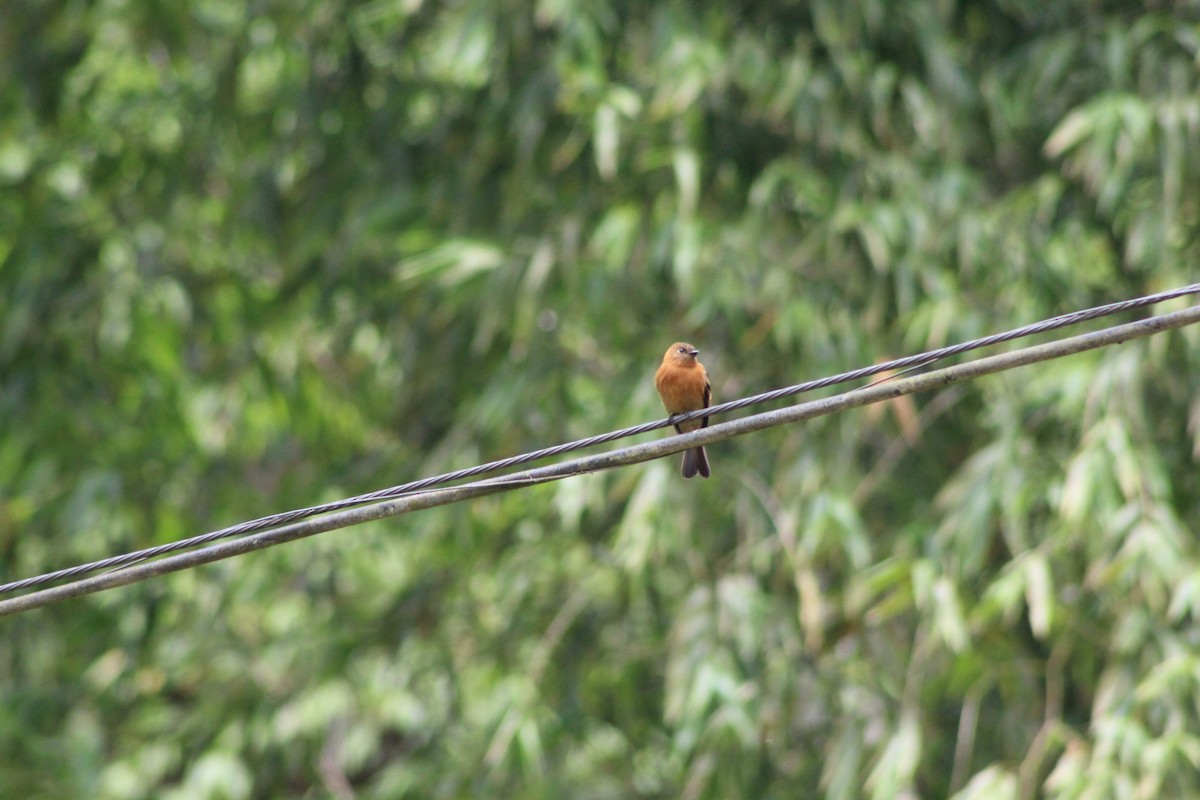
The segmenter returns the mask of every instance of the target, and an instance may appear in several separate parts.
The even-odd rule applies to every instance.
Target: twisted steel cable
[[[989,336],[718,404],[705,409],[617,430],[569,442],[319,505],[277,513],[184,539],[0,585],[1,595],[99,571],[116,569],[219,540],[264,530],[322,514],[414,494],[432,487],[501,470],[659,429],[680,421],[705,416],[713,416],[894,370],[913,370],[965,352],[1194,294],[1200,294],[1200,282],[1132,299],[1072,312]]]

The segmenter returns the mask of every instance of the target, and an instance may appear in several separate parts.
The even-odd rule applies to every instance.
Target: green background
[[[21,0],[0,4],[0,580],[11,580],[663,416],[651,379],[665,346],[680,338],[699,345],[721,401],[1194,281],[1200,244],[1200,9],[1195,2],[879,1],[741,2],[202,0]],[[0,797],[113,798],[1156,798],[1200,795],[1200,596],[1198,331],[1187,330],[712,446],[712,480],[680,481],[677,457],[346,530],[0,620]]]

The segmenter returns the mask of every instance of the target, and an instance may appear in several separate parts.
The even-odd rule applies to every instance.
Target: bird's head
[[[664,356],[664,362],[671,362],[683,366],[687,366],[695,364],[700,351],[690,344],[683,342],[676,342],[669,347]]]

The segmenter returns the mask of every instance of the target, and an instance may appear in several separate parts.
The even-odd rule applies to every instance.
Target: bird
[[[674,415],[709,407],[711,403],[711,389],[706,369],[697,359],[700,350],[685,342],[676,342],[667,349],[655,376],[655,386],[668,413]],[[698,474],[705,478],[709,478],[711,473],[706,453],[702,446],[685,451],[681,470],[683,478],[690,479]],[[692,419],[673,425],[678,433],[693,431],[708,425],[709,416]]]

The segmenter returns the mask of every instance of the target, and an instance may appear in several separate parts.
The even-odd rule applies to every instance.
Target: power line
[[[1200,294],[1199,283],[1140,297],[1064,314],[1004,332],[937,349],[715,405],[705,409],[638,425],[478,465],[319,505],[270,515],[188,538],[0,585],[0,595],[98,571],[119,568],[216,541],[295,522],[310,517],[400,497],[436,486],[493,472],[663,428],[675,422],[705,416],[713,416],[894,370],[909,370],[927,366],[939,360],[972,350],[1189,295]]]
[[[1119,343],[1200,322],[1200,305],[1187,309],[973,361],[889,383],[851,390],[837,395],[758,414],[690,432],[504,476],[490,478],[463,485],[414,492],[365,507],[341,510],[320,518],[303,520],[229,541],[211,544],[204,548],[86,578],[0,602],[0,617],[239,555],[330,530],[592,472],[638,463],[779,425],[793,423],[921,391],[933,390],[1009,369]]]

